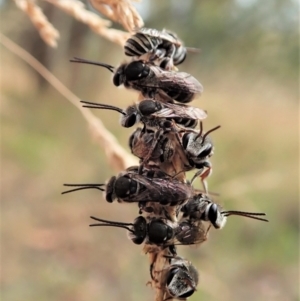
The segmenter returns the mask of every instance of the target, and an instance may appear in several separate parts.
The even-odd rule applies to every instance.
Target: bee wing
[[[161,110],[152,114],[153,116],[163,118],[176,118],[174,117],[187,118],[197,120],[202,120],[206,118],[207,117],[207,113],[203,110],[202,109],[193,107],[175,104],[165,103],[164,105],[165,107]]]
[[[196,93],[201,94],[203,91],[203,87],[196,78],[189,74],[184,72],[168,71],[163,70],[159,67],[153,65],[149,65],[152,72],[151,78],[148,77],[146,78],[133,81],[136,85],[140,87],[161,89],[166,92],[172,92],[172,94],[191,93],[195,94]]]
[[[148,178],[142,175],[136,174],[132,174],[131,176],[133,179],[146,187],[146,189],[140,193],[138,195],[134,201],[131,198],[131,202],[140,202],[138,201],[146,202],[151,201],[156,202],[173,203],[181,203],[191,197],[193,193],[192,187],[187,184],[180,182],[176,180],[171,177],[161,178]]]
[[[165,72],[160,72],[157,76],[159,80],[159,86],[165,90],[168,88],[171,90],[181,92],[179,91],[186,92],[199,93],[200,95],[203,91],[203,87],[196,78],[189,74],[184,72],[164,71]]]

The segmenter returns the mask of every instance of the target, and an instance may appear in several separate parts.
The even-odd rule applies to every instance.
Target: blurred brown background
[[[217,201],[227,209],[266,212],[270,222],[264,223],[232,216],[223,230],[211,230],[208,242],[198,247],[179,247],[179,254],[190,259],[200,272],[200,284],[198,290],[189,300],[221,300],[266,301],[299,300],[299,216],[298,109],[299,42],[297,29],[299,8],[297,2],[292,0],[160,1],[144,1],[137,5],[147,27],[170,29],[178,34],[188,46],[200,48],[201,54],[191,54],[179,68],[197,77],[206,89],[201,97],[191,104],[208,110],[209,116],[204,125],[207,130],[219,124],[223,127],[212,134],[216,149],[212,160],[214,171],[209,180],[210,190],[221,194]],[[90,215],[131,223],[138,213],[134,205],[107,204],[98,191],[85,191],[62,196],[63,183],[103,182],[116,173],[107,165],[104,153],[93,140],[80,113],[29,66],[1,45],[1,200],[1,242],[2,247],[1,268],[1,293],[3,300],[38,300],[42,301],[59,300],[85,301],[100,300],[153,300],[153,291],[145,285],[149,278],[149,268],[146,256],[142,254],[141,247],[134,245],[121,229],[89,229]],[[0,5],[1,31],[39,60],[81,99],[117,105],[124,108],[136,98],[136,93],[113,87],[110,72],[97,67],[71,64],[69,58],[76,56],[117,65],[125,59],[122,49],[98,36],[85,26],[47,3],[42,3],[43,10],[61,34],[57,50],[45,45],[25,14],[17,9],[13,2],[1,0]],[[119,127],[117,113],[95,112],[125,147],[131,130]]]

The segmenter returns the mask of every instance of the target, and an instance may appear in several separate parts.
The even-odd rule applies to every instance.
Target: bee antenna
[[[199,133],[195,138],[195,140],[199,138],[200,137],[201,137],[203,130],[203,124],[201,120],[200,123],[200,129]]]
[[[113,73],[114,73],[115,68],[112,66],[107,64],[101,63],[94,61],[92,61],[76,57],[72,58],[74,59],[70,59],[70,62],[81,63],[89,64],[94,65],[95,65],[107,68],[107,69]]]
[[[106,190],[100,187],[101,186],[106,185],[104,184],[63,184],[64,186],[69,187],[78,187],[76,188],[62,192],[61,194],[64,194],[81,190],[88,189],[97,189],[101,191],[105,191]]]
[[[120,108],[114,106],[103,104],[91,102],[81,100],[80,102],[87,105],[83,105],[83,107],[87,108],[96,109],[102,109],[113,110],[118,112],[124,115],[125,116],[127,115],[125,111]]]
[[[258,220],[268,222],[268,220],[267,219],[256,217],[259,216],[266,216],[266,214],[264,213],[255,213],[251,212],[235,211],[224,211],[220,213],[225,216],[235,215],[242,216]]]
[[[189,47],[185,47],[188,52],[193,53],[200,53],[201,51],[201,49],[197,48]]]
[[[95,216],[90,216],[90,218],[99,222],[103,222],[102,223],[92,224],[88,225],[91,227],[98,226],[107,226],[118,227],[123,228],[133,233],[134,233],[134,230],[133,230],[127,226],[133,226],[133,224],[131,223],[126,223],[111,221],[98,218],[94,217]]]
[[[203,138],[203,142],[204,140],[208,135],[209,134],[214,131],[220,128],[222,126],[220,125],[218,126],[217,126],[214,128],[213,128],[204,134],[202,140]]]

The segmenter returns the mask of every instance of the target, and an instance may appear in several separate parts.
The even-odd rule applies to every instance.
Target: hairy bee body
[[[129,139],[129,144],[132,154],[133,154],[142,160],[145,158],[149,157],[149,161],[152,161],[158,165],[163,162],[167,162],[171,161],[175,152],[174,144],[172,140],[168,139],[167,134],[163,134],[158,137],[155,131],[145,129],[137,128],[132,134]],[[149,155],[149,151],[151,152]]]
[[[207,113],[203,109],[187,106],[182,104],[166,103],[161,103],[160,101],[152,99],[145,99],[138,103],[130,106],[123,110],[121,108],[110,105],[84,101],[80,102],[84,104],[83,107],[95,109],[100,109],[113,110],[121,113],[121,125],[124,127],[131,127],[140,122],[142,122],[147,128],[152,130],[160,128],[166,129],[167,128],[172,128],[172,123],[174,123],[180,127],[189,128],[194,128],[197,124],[199,120],[203,120],[207,117]]]
[[[106,199],[109,203],[116,199],[120,202],[126,202],[130,203],[141,202],[157,202],[162,205],[168,205],[172,206],[182,204],[193,195],[193,188],[189,185],[173,178],[163,173],[164,172],[148,171],[144,171],[142,175],[135,171],[127,171],[120,174],[116,177],[112,177],[107,184],[106,193]]]
[[[180,244],[183,245],[189,245],[201,243],[206,240],[206,233],[203,227],[199,226],[200,224],[193,223],[186,221],[180,222],[182,223],[173,222],[165,218],[147,217],[139,216],[131,223],[118,222],[106,220],[94,217],[90,217],[99,223],[89,225],[92,226],[106,226],[117,227],[125,229],[128,231],[129,237],[136,245],[145,242],[145,244],[155,246],[154,250],[159,249],[163,249]]]
[[[144,68],[150,71],[147,72],[147,76],[141,77],[137,80],[128,81],[123,85],[128,88],[132,88],[141,92],[145,98],[147,97],[160,100],[164,102],[172,102],[173,99],[181,103],[189,103],[194,99],[197,94],[201,94],[203,91],[203,87],[194,77],[189,74],[184,72],[168,71],[164,70],[160,67],[148,64],[148,67],[145,63]]]
[[[182,43],[175,34],[169,31],[165,30],[159,31],[155,29],[145,28],[141,28],[131,37],[126,41],[124,47],[125,55],[138,58],[146,54],[149,54],[149,60],[152,61],[159,60],[161,66],[165,68],[172,68],[173,65],[179,65],[185,60],[186,56],[187,50]]]
[[[187,219],[191,222],[204,221],[209,222],[214,228],[219,229],[223,228],[225,226],[228,216],[234,215],[246,217],[262,221],[268,222],[269,221],[259,216],[265,216],[265,213],[258,213],[239,211],[232,211],[234,210],[226,211],[222,211],[222,207],[218,204],[213,202],[207,195],[201,193],[195,195],[191,198],[182,206],[181,210],[183,213],[183,219]]]
[[[170,265],[163,271],[162,278],[162,282],[165,287],[165,291],[164,300],[172,299],[174,298],[180,300],[185,300],[193,294],[196,290],[199,280],[199,274],[196,268],[188,261],[178,256],[170,259]]]
[[[191,75],[184,72],[168,71],[156,66],[150,62],[139,60],[121,64],[120,66],[116,68],[110,65],[77,58],[73,58],[71,62],[83,63],[101,66],[106,68],[113,73],[113,82],[115,86],[119,86],[123,85],[129,89],[133,89],[140,92],[146,98],[156,99],[165,102],[173,102],[174,100],[183,103],[187,103],[193,100],[197,94],[201,94],[203,92],[203,88],[199,81]]]

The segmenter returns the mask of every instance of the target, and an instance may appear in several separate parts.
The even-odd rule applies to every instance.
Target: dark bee
[[[268,220],[258,216],[265,216],[265,213],[257,213],[229,210],[231,211],[223,211],[221,206],[215,203],[206,195],[202,194],[198,194],[189,200],[181,209],[183,213],[183,218],[187,218],[190,221],[206,221],[211,223],[215,229],[220,229],[224,227],[228,216],[234,215],[246,217],[258,220],[268,222]]]
[[[166,30],[159,31],[154,29],[145,28],[141,28],[131,37],[126,41],[124,47],[125,55],[138,58],[147,54],[149,61],[159,60],[160,67],[167,69],[172,69],[173,65],[178,65],[182,63],[186,58],[187,50],[195,51],[195,49],[189,48],[184,47],[182,41],[179,40],[176,34]]]
[[[189,164],[184,153],[177,135],[173,132],[169,132],[168,128],[155,131],[145,128],[137,128],[131,135],[129,139],[129,146],[133,154],[142,160],[143,164],[147,167],[154,166],[158,168],[161,167],[162,163],[170,163],[176,153],[179,157],[183,165],[189,165]]]
[[[212,168],[211,163],[209,159],[213,154],[214,149],[212,141],[208,135],[212,132],[221,127],[219,126],[214,128],[203,134],[202,122],[200,122],[200,129],[199,133],[192,131],[186,131],[183,135],[181,139],[184,150],[187,158],[191,167],[199,169],[199,170],[194,177],[200,176],[205,192],[208,192],[207,184],[205,180],[212,172]]]
[[[148,222],[144,217],[140,216],[135,219],[133,223],[125,223],[106,220],[91,216],[92,219],[101,223],[92,224],[89,226],[106,226],[119,227],[129,231],[129,238],[136,244],[140,244],[144,242],[147,244],[153,245],[164,248],[177,245],[189,245],[201,243],[206,240],[206,231],[202,225],[200,226],[190,222],[184,221],[178,224],[170,221],[164,218],[148,218]]]
[[[64,184],[64,186],[71,187],[77,187],[75,188],[64,192],[62,194],[85,189],[97,189],[105,192],[105,197],[108,202],[113,202],[115,199],[119,202],[133,203],[136,202],[155,202],[160,204],[173,206],[182,204],[193,195],[193,189],[191,185],[179,181],[158,170],[145,170],[139,175],[140,169],[139,167],[132,167],[124,172],[122,172],[117,176],[113,176],[106,185],[106,189],[102,188],[106,184]]]
[[[186,300],[189,297],[195,292],[198,284],[199,278],[199,274],[196,268],[188,261],[178,256],[171,259],[170,265],[165,269],[163,270],[162,275],[162,284],[165,288],[164,301],[172,299]]]
[[[187,103],[193,100],[196,94],[201,94],[203,91],[203,87],[194,77],[187,73],[183,72],[167,71],[148,62],[140,60],[122,64],[117,68],[107,64],[100,63],[78,58],[75,58],[69,61],[96,65],[104,67],[114,73],[113,80],[114,86],[119,86],[123,84],[126,88],[136,90],[142,93],[142,95],[146,98],[156,99],[165,102],[173,102],[173,100],[183,103]]]
[[[173,120],[177,125],[189,128],[193,128],[198,124],[198,120],[202,120],[207,117],[207,113],[199,108],[178,104],[166,103],[162,103],[159,101],[151,99],[145,99],[139,103],[128,107],[127,109],[123,110],[117,107],[109,105],[84,101],[80,101],[84,104],[83,107],[95,109],[102,109],[113,110],[118,112],[122,114],[121,121],[121,125],[124,127],[131,127],[137,123],[141,122],[148,126],[148,128],[153,127],[166,127],[163,121],[166,120],[170,121]]]
[[[170,140],[165,135],[161,135],[158,131],[154,132],[153,130],[148,130],[146,127],[142,128],[137,128],[131,135],[129,139],[129,146],[131,150],[132,154],[133,154],[142,160],[146,163],[145,158],[149,157],[149,161],[160,162],[167,162],[171,160],[175,152],[175,150],[172,144],[170,144]]]

